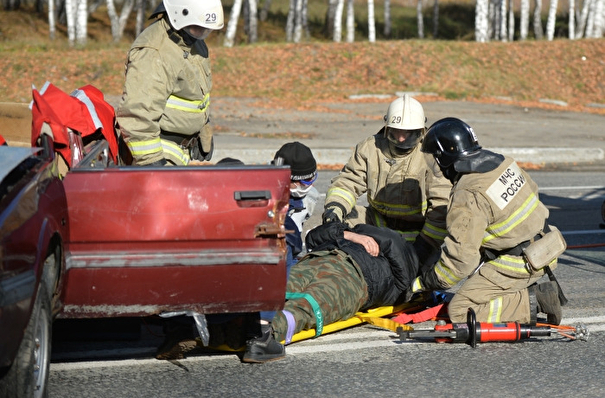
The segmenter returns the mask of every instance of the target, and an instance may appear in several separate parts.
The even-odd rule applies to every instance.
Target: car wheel
[[[48,382],[51,347],[52,322],[50,310],[50,304],[45,284],[41,283],[39,287],[31,316],[16,357],[8,372],[2,380],[2,391],[8,397],[42,398],[47,396],[47,386]]]

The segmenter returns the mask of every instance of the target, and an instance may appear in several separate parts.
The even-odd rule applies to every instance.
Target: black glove
[[[333,222],[339,222],[339,223],[343,221],[344,216],[342,207],[340,205],[327,208],[322,215],[322,223],[325,224]]]

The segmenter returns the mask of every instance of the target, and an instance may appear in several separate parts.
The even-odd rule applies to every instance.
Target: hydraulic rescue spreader
[[[505,342],[518,341],[535,337],[546,337],[556,333],[571,339],[587,340],[589,335],[587,328],[582,325],[578,325],[574,328],[569,326],[558,326],[545,324],[527,325],[516,322],[500,323],[489,323],[477,322],[475,313],[470,307],[467,314],[467,323],[453,323],[447,324],[440,320],[433,330],[414,330],[408,327],[401,326],[396,329],[401,342],[412,339],[427,339],[442,343],[467,343],[475,349],[477,342]]]

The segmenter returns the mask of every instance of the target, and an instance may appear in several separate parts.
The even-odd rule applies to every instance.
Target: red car
[[[60,278],[64,270],[64,239],[69,235],[66,196],[61,182],[57,174],[52,152],[38,149],[0,146],[0,396],[44,396],[48,376],[53,316],[59,311],[58,293],[61,287]]]

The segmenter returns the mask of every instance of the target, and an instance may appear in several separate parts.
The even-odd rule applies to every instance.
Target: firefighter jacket
[[[507,277],[529,279],[531,270],[522,256],[506,254],[510,250],[525,242],[529,241],[545,228],[549,212],[545,205],[539,200],[537,185],[523,169],[510,157],[498,155],[502,161],[496,168],[484,173],[463,174],[453,186],[448,209],[447,222],[448,235],[445,239],[440,260],[422,276],[420,282],[422,289],[446,289],[456,284],[464,278],[470,276],[480,264],[485,250],[500,254],[494,259],[486,259],[484,266],[488,265],[499,273]],[[496,155],[484,149],[484,153]]]
[[[336,204],[346,210],[345,218],[353,210],[359,197],[366,192],[369,205],[366,214],[366,219],[357,221],[377,226],[386,226],[399,232],[409,241],[414,241],[420,232],[435,246],[441,245],[446,234],[445,218],[451,183],[444,178],[433,157],[420,151],[419,145],[403,156],[393,156],[389,148],[389,143],[383,130],[359,143],[351,157],[338,175],[332,179],[331,185],[326,194],[325,209]]]
[[[189,47],[163,18],[153,23],[138,36],[128,53],[124,89],[122,98],[117,110],[117,120],[124,139],[131,151],[136,164],[145,165],[165,158],[176,164],[187,164],[189,160],[188,152],[182,150],[184,146],[160,137],[161,131],[188,137],[194,137],[204,130],[209,118],[210,93],[212,85],[208,49],[204,41],[198,40]]]
[[[311,253],[323,251],[339,250],[345,253],[355,261],[363,273],[363,277],[368,287],[368,299],[361,311],[374,307],[388,305],[395,305],[403,302],[406,290],[410,287],[419,270],[419,262],[412,244],[407,242],[400,234],[387,228],[377,227],[365,224],[359,224],[350,229],[346,224],[334,222],[318,226],[308,232],[306,239],[306,244]],[[363,246],[345,239],[343,235],[345,230],[373,237],[379,245],[380,253],[377,257],[369,255]]]

